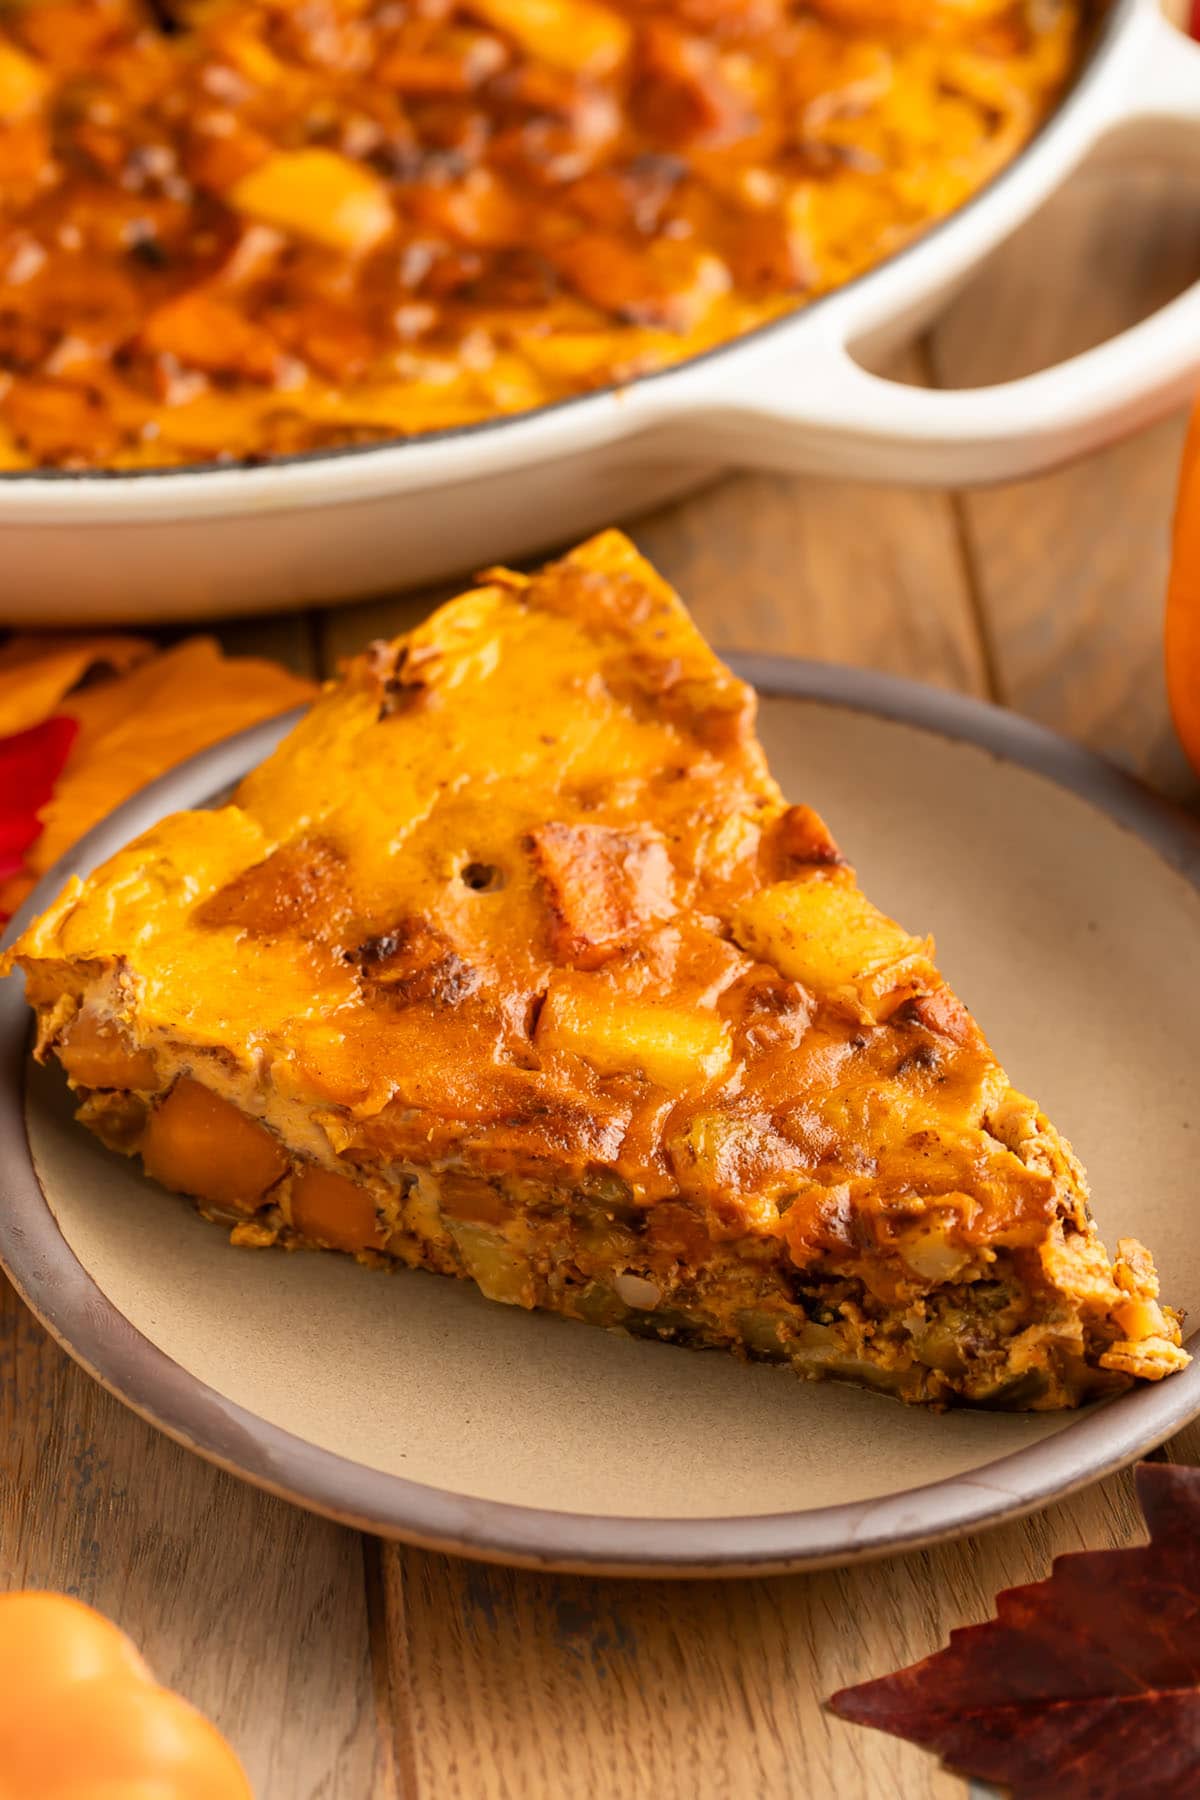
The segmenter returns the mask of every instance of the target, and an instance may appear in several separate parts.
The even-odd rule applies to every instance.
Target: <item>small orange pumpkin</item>
[[[158,1685],[133,1644],[117,1627],[89,1607],[64,1595],[29,1591],[0,1595],[0,1800],[253,1800],[252,1791],[237,1756],[211,1723],[179,1695]]]

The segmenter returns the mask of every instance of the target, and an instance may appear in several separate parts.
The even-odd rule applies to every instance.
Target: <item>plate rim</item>
[[[348,1526],[438,1551],[545,1571],[647,1576],[744,1576],[834,1566],[917,1549],[1017,1518],[1090,1485],[1154,1448],[1200,1413],[1200,1358],[1165,1383],[1135,1390],[1080,1414],[1063,1431],[962,1474],[867,1500],[783,1513],[673,1519],[553,1511],[457,1493],[369,1467],[285,1430],[233,1402],[182,1367],[135,1328],[102,1291],[63,1237],[37,1174],[24,1125],[29,1019],[19,980],[0,985],[0,1264],[24,1302],[71,1358],[126,1406],[187,1449],[261,1489]],[[830,704],[972,744],[1076,794],[1141,839],[1200,892],[1200,823],[1127,773],[1037,723],[984,701],[879,672],[773,655],[746,654],[726,659],[763,696]],[[299,715],[298,709],[233,736],[171,770],[114,810],[48,872],[12,921],[5,943],[52,900],[70,875],[84,872],[168,810],[207,799],[267,755]]]

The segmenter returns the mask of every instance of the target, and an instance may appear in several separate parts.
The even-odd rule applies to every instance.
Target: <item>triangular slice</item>
[[[1111,1262],[1093,1228],[1080,1166],[1034,1104],[1013,1090],[971,1017],[934,968],[930,940],[913,938],[868,903],[818,815],[781,799],[755,737],[753,694],[715,659],[672,593],[620,534],[606,533],[532,578],[499,570],[402,639],[368,648],[224,808],[174,815],[64,894],[15,947],[39,1021],[39,1055],[56,1054],[80,1096],[80,1119],[249,1245],[321,1245],[472,1278],[491,1299],[789,1363],[800,1375],[849,1378],[907,1399],[1053,1409],[1185,1365],[1177,1317],[1159,1303],[1150,1255],[1126,1240]]]

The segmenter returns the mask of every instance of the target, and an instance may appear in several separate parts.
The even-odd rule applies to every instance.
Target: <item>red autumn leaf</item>
[[[901,1672],[836,1693],[828,1704],[843,1719],[875,1727],[933,1750],[955,1771],[1010,1788],[1016,1800],[1173,1800],[1200,1792],[1200,1470],[1145,1462],[1136,1469],[1138,1494],[1152,1541],[1145,1547],[1072,1554],[1056,1559],[1049,1579],[997,1595],[997,1619],[952,1632],[948,1647]]]
[[[76,720],[57,715],[17,734],[0,738],[0,881],[20,870],[25,853],[43,830],[38,811],[49,801],[78,731]]]

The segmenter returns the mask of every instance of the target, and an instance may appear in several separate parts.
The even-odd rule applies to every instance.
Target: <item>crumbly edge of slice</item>
[[[374,1166],[310,1152],[320,1130],[301,1149],[237,1107],[234,1085],[219,1082],[219,1059],[196,1057],[201,1080],[184,1064],[164,1075],[160,1061],[103,1036],[99,1063],[94,1042],[63,1049],[63,1011],[43,1013],[40,1053],[62,1055],[80,1099],[77,1116],[111,1148],[135,1156],[165,1186],[189,1194],[204,1217],[226,1225],[236,1246],[339,1249],[372,1266],[405,1265],[472,1280],[489,1299],[674,1342],[725,1348],[745,1357],[789,1365],[800,1377],[844,1379],[915,1402],[1051,1411],[1173,1372],[1186,1364],[1176,1314],[1159,1305],[1153,1263],[1139,1243],[1123,1239],[1111,1264],[1089,1217],[1078,1167],[1063,1141],[1029,1103],[1015,1094],[993,1126],[1022,1160],[1056,1175],[1065,1196],[1060,1216],[1037,1248],[985,1250],[970,1264],[927,1228],[906,1252],[916,1263],[878,1255],[879,1284],[831,1256],[799,1268],[789,1258],[785,1235],[719,1227],[704,1206],[683,1197],[642,1207],[618,1173],[600,1167],[568,1180],[552,1171],[486,1175],[452,1162]]]

